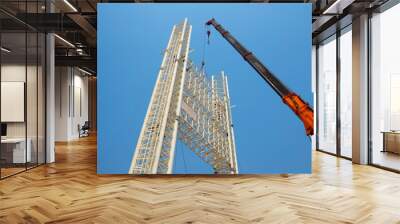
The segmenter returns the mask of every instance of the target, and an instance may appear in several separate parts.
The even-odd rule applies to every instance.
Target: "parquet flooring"
[[[25,171],[25,167],[20,167],[16,168],[12,167],[13,168],[7,168],[9,167],[5,168],[4,167],[2,168],[1,169],[1,173],[2,177],[6,177],[20,172]]]
[[[96,175],[96,140],[94,136],[79,141],[56,145],[56,163],[42,166],[0,181],[0,223],[375,223],[400,223],[400,175],[368,166],[351,165],[351,162],[318,152],[313,155],[313,175],[242,175],[238,177],[190,176],[158,176],[134,177],[126,175]]]

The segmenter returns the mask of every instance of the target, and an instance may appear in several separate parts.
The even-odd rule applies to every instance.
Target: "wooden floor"
[[[313,175],[294,175],[284,176],[276,175],[225,177],[199,176],[179,177],[134,177],[125,175],[109,176],[96,176],[96,139],[92,137],[80,141],[57,145],[56,163],[40,167],[0,181],[0,223],[168,223],[379,223],[400,223],[400,175],[372,167],[353,165],[348,161],[321,153],[314,153]]]
[[[15,174],[21,172],[25,171],[26,169],[25,167],[21,168],[20,167],[16,168],[3,168],[5,167],[1,168],[1,176],[2,178],[10,176]]]
[[[375,150],[373,156],[373,162],[378,165],[391,168],[396,170],[400,170],[400,155],[398,154],[393,153],[389,152],[382,152],[379,150]]]

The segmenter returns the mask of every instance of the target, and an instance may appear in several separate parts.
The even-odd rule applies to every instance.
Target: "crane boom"
[[[274,75],[266,68],[262,62],[258,60],[254,54],[248,50],[226,30],[213,18],[206,23],[206,25],[211,25],[233,46],[237,51],[257,72],[272,88],[282,99],[285,104],[298,116],[303,123],[305,128],[306,134],[309,136],[314,134],[314,129],[313,125],[314,117],[314,113],[311,107],[299,96],[293,92],[287,87]]]

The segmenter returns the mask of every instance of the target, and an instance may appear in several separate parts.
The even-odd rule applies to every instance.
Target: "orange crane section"
[[[302,98],[292,91],[287,87],[274,75],[267,69],[261,61],[259,61],[253,53],[249,51],[226,30],[213,18],[206,23],[207,26],[211,25],[233,46],[238,52],[257,72],[272,88],[282,99],[285,104],[294,112],[303,123],[306,133],[309,136],[314,134],[314,113],[312,108]],[[208,31],[208,35],[210,34]]]

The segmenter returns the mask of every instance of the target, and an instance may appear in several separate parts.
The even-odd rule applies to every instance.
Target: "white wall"
[[[12,81],[25,82],[26,69],[25,64],[23,65],[14,64],[11,64],[7,65],[2,65],[1,68],[1,81]],[[23,122],[10,122],[12,123],[7,123],[7,137],[25,137],[25,123]],[[32,67],[27,67],[28,71],[32,69]],[[1,110],[5,110],[7,108],[1,108]],[[27,73],[30,74],[30,72]]]
[[[13,81],[24,82],[26,83],[25,77],[27,73],[28,82],[29,86],[36,86],[36,80],[34,80],[33,76],[37,77],[36,76],[36,66],[29,66],[25,67],[25,65],[11,64],[6,64],[1,66],[1,82],[9,82]],[[28,126],[28,138],[31,132],[36,131],[36,121],[37,117],[36,113],[32,113],[32,111],[36,111],[37,104],[36,100],[36,88],[27,88],[27,106],[30,107],[27,112]],[[25,137],[25,122],[7,122],[7,133],[8,137]],[[6,110],[6,108],[1,108],[2,110]],[[32,128],[32,131],[29,130]]]
[[[45,100],[44,91],[45,93],[44,84],[44,75],[42,72],[42,67],[38,67],[30,65],[26,66],[23,64],[3,64],[1,67],[1,82],[24,82],[26,85],[26,105],[22,109],[24,114],[26,112],[27,120],[22,122],[7,122],[7,138],[24,138],[25,134],[29,140],[30,138],[30,145],[32,153],[32,161],[35,162],[38,157],[40,163],[44,163],[45,135],[44,98]],[[1,108],[1,110],[6,110],[9,108]],[[6,95],[1,97],[7,97]],[[37,153],[40,155],[37,157]]]
[[[70,75],[69,68],[65,67],[56,67],[55,70],[55,141],[64,141],[68,140],[69,127],[68,123],[69,111],[68,112],[69,104],[69,95]]]
[[[78,128],[78,124],[83,125],[85,121],[88,121],[88,77],[86,76],[82,76],[80,72],[77,76],[75,72],[73,85],[74,87],[74,94],[73,99],[74,99],[72,111],[71,128],[72,126],[71,132],[71,136],[72,134],[73,138],[78,138],[79,136]]]
[[[55,141],[67,141],[79,138],[78,125],[83,125],[88,119],[88,77],[75,68],[69,67],[56,67],[55,100]]]

